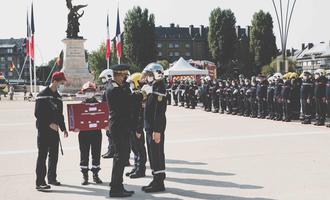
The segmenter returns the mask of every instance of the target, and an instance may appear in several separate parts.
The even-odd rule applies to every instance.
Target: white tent
[[[181,57],[173,66],[164,72],[165,76],[169,76],[186,75],[208,75],[208,70],[204,70],[198,69],[189,64],[185,59]]]

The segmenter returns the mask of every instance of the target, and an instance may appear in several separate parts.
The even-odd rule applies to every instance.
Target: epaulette
[[[119,86],[116,82],[112,82],[112,86],[115,88],[119,87]]]

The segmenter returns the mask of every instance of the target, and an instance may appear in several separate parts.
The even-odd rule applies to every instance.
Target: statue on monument
[[[87,7],[87,5],[77,5],[73,6],[72,4],[72,0],[66,0],[67,4],[67,6],[70,11],[68,15],[68,22],[67,29],[66,34],[67,32],[67,38],[72,39],[81,39],[84,37],[78,36],[80,23],[79,24],[79,19],[84,15],[84,11],[80,14],[77,12],[82,8]]]

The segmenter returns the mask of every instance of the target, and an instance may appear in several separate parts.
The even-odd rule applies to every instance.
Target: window
[[[179,48],[179,44],[177,42],[175,45],[175,48]]]
[[[171,57],[173,57],[173,52],[170,52],[169,55]]]
[[[173,48],[173,43],[169,43],[169,48]]]
[[[174,52],[176,53],[173,55],[178,56],[181,54],[179,52]]]
[[[13,49],[7,49],[7,53],[11,54],[12,52],[13,54]]]
[[[163,53],[162,52],[158,52],[158,56],[161,57],[162,57]]]
[[[191,53],[190,52],[186,52],[185,55],[185,56],[190,57],[191,55]]]
[[[7,57],[7,61],[12,61],[12,57]]]
[[[162,48],[162,43],[158,43],[157,46],[158,48]]]
[[[190,44],[185,44],[186,49],[187,48],[190,48]]]
[[[0,62],[4,62],[5,61],[5,57],[0,57]]]

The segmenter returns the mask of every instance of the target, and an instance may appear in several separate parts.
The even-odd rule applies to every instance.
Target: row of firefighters
[[[330,70],[327,71],[319,69],[312,74],[305,70],[300,76],[296,73],[290,72],[284,75],[277,73],[271,76],[260,76],[249,79],[241,75],[237,79],[229,80],[212,80],[208,77],[203,78],[199,84],[195,81],[191,79],[177,79],[167,86],[167,97],[169,105],[174,99],[174,106],[180,106],[188,108],[195,109],[198,103],[201,102],[205,111],[217,113],[225,113],[255,118],[265,118],[280,121],[302,120],[302,124],[311,124],[313,119],[316,120],[315,125],[321,126],[325,125],[327,114],[330,118]]]

